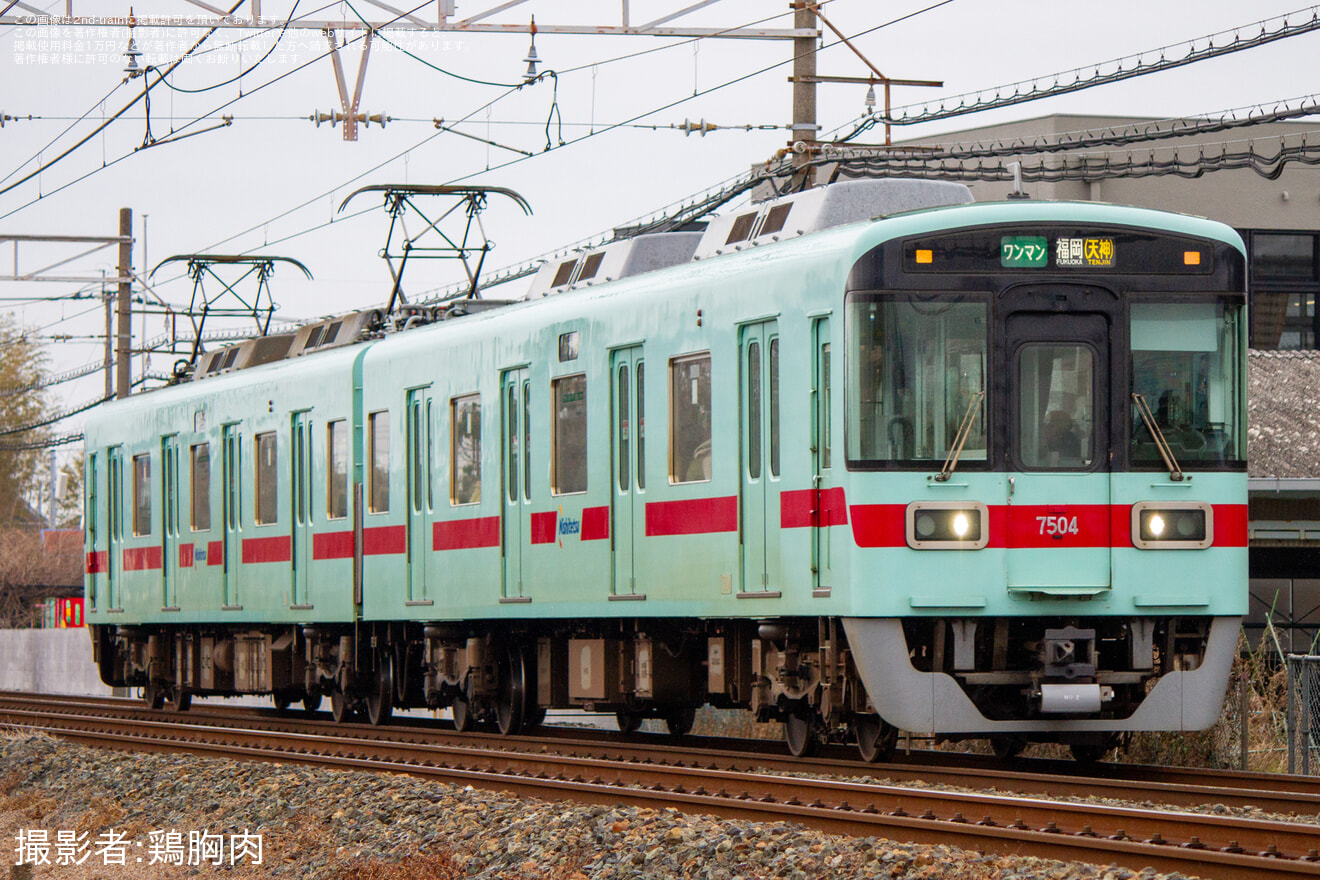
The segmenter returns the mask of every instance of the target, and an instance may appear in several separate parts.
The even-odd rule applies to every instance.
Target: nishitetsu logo
[[[558,544],[562,548],[564,536],[580,536],[581,532],[581,520],[566,516],[563,511],[561,506],[557,513],[557,522],[556,531]]]

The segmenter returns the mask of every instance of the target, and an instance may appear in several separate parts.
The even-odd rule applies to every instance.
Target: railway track
[[[658,806],[755,821],[794,821],[829,833],[879,836],[916,842],[954,844],[973,850],[1143,867],[1217,878],[1320,877],[1320,827],[1314,820],[1282,821],[1186,812],[1172,808],[1187,803],[1252,805],[1273,811],[1316,815],[1317,791],[1295,778],[1153,770],[1154,781],[1076,777],[958,766],[866,765],[836,760],[798,761],[722,748],[698,748],[606,735],[585,741],[578,730],[510,739],[452,732],[436,725],[374,728],[223,706],[172,717],[147,711],[134,702],[0,694],[0,721],[92,745],[398,772],[554,800]],[[900,784],[913,779],[965,786],[1114,797],[1159,802],[1157,807],[1070,802],[981,791],[948,791]],[[791,772],[885,776],[889,783],[783,775]]]

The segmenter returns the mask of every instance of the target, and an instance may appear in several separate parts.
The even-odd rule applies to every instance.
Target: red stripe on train
[[[354,534],[351,530],[334,532],[314,533],[312,543],[312,560],[331,559],[341,559],[352,558],[354,554]]]
[[[399,525],[395,526],[381,526],[362,529],[362,551],[364,555],[387,555],[402,554],[406,552],[407,540],[406,526]]]
[[[493,516],[465,520],[441,521],[433,523],[433,549],[437,551],[446,550],[470,549],[500,546],[500,517]]]
[[[582,518],[580,539],[584,541],[609,539],[610,518],[609,518],[610,510],[609,506],[587,507],[582,512]]]
[[[1059,504],[1055,505],[997,505],[989,507],[989,547],[1017,549],[1109,547],[1131,547],[1131,505],[1091,505]],[[852,506],[854,541],[861,548],[906,547],[906,504]],[[1213,547],[1245,547],[1248,543],[1248,510],[1246,505],[1213,504],[1214,518]]]
[[[846,525],[849,520],[843,487],[834,487],[817,491],[813,489],[784,491],[780,495],[780,528],[796,528],[818,526]]]
[[[159,545],[141,548],[125,548],[122,553],[122,567],[124,571],[131,571],[154,570],[162,568],[162,549]]]
[[[738,528],[738,496],[663,502],[650,502],[646,504],[646,525],[645,532],[648,537],[657,536],[735,532]]]
[[[208,566],[220,566],[224,564],[223,551],[223,541],[212,541],[208,542],[207,557],[207,562]]]
[[[558,515],[556,511],[534,513],[530,514],[530,543],[536,545],[554,543],[556,536]]]
[[[85,554],[85,573],[90,574],[108,573],[109,551],[92,551]]]
[[[178,546],[179,564],[180,568],[190,568],[194,566],[195,545],[191,543],[185,543]]]
[[[242,563],[247,564],[288,562],[292,559],[291,539],[288,535],[257,538],[249,538],[242,541],[241,549]]]

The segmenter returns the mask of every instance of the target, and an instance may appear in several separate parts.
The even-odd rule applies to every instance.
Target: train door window
[[[451,504],[458,505],[478,503],[481,499],[481,438],[480,399],[478,394],[452,398],[450,406],[451,426],[450,482],[451,492]]]
[[[747,365],[748,423],[749,427],[748,442],[748,476],[753,479],[759,479],[761,472],[761,459],[762,455],[761,442],[762,409],[761,391],[762,387],[760,342],[751,342],[747,347]]]
[[[1095,443],[1093,410],[1094,354],[1089,346],[1071,343],[1032,343],[1022,347],[1018,354],[1018,456],[1024,467],[1031,469],[1079,469],[1089,467],[1093,460]]]
[[[556,494],[567,494],[587,491],[587,447],[586,378],[584,374],[553,379],[552,386],[554,409],[553,430],[552,491]]]
[[[637,449],[636,478],[637,489],[645,489],[644,401],[644,362],[638,361],[635,370],[636,392],[636,413],[637,423],[635,432]]]
[[[433,466],[434,458],[434,435],[435,431],[434,410],[432,399],[428,396],[425,402],[426,450],[426,481],[427,511],[434,510],[433,486],[434,482]]]
[[[340,419],[329,422],[327,426],[327,516],[332,519],[345,518],[348,514],[348,432],[346,420]]]
[[[256,497],[255,522],[259,525],[277,522],[278,505],[277,438],[274,431],[255,435],[254,439],[257,459],[255,472],[256,484]]]
[[[508,500],[512,502],[516,501],[518,496],[518,440],[519,436],[517,394],[517,384],[515,380],[508,385],[505,395],[508,417],[506,428],[508,435],[506,446],[508,459],[506,480]]]
[[[387,410],[369,414],[368,420],[369,457],[370,465],[368,495],[368,510],[374,513],[389,512],[389,414]]]
[[[123,538],[123,507],[124,495],[122,457],[116,450],[109,452],[108,495],[109,512],[108,513],[110,534],[112,538],[119,540]]]
[[[779,408],[779,337],[773,337],[769,343],[769,361],[768,365],[769,375],[769,439],[769,464],[771,477],[778,477],[780,472],[780,431]]]
[[[151,471],[149,454],[141,454],[133,457],[133,477],[134,499],[133,532],[135,536],[149,535],[151,531]]]
[[[206,531],[210,529],[211,500],[210,495],[210,463],[208,442],[190,446],[190,485],[191,507],[190,523],[192,531]]]
[[[819,427],[820,461],[822,469],[831,467],[832,432],[831,412],[832,414],[831,365],[831,344],[827,342],[820,344],[820,362],[819,366],[820,386],[820,415]]]
[[[629,410],[629,372],[627,363],[619,364],[616,386],[618,390],[617,410],[619,445],[618,488],[623,491],[628,490],[631,477],[629,470],[630,461],[628,420]]]
[[[711,365],[709,352],[670,360],[670,480],[674,483],[698,482],[710,480],[712,471],[711,458],[712,445],[711,424]]]
[[[530,500],[531,473],[530,416],[530,381],[524,381],[522,390],[523,402],[523,477],[523,500]]]

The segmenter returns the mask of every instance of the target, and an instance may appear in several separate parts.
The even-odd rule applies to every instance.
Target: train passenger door
[[[162,476],[161,482],[162,502],[162,609],[177,609],[177,586],[180,570],[179,547],[179,493],[178,439],[176,435],[162,438],[161,444]]]
[[[614,351],[611,356],[612,392],[612,419],[613,499],[610,528],[613,556],[612,596],[636,596],[635,548],[644,532],[643,497],[645,486],[644,407],[644,368],[641,346]]]
[[[741,508],[742,514],[742,592],[778,591],[781,584],[779,534],[780,501],[779,496],[780,446],[778,365],[779,341],[776,321],[743,326],[740,341]]]
[[[107,597],[107,610],[121,610],[122,594],[120,580],[122,569],[122,548],[124,517],[123,453],[121,448],[115,447],[107,451],[107,465],[108,553],[106,571]]]
[[[820,318],[813,323],[813,370],[811,418],[811,443],[813,471],[811,531],[811,561],[813,596],[828,596],[832,587],[831,550],[832,526],[841,514],[828,500],[832,497],[832,452],[833,436],[831,420],[832,393],[831,378],[831,347],[828,318]]]
[[[224,578],[222,602],[222,610],[239,610],[238,602],[241,562],[241,477],[242,473],[241,450],[242,435],[238,425],[224,425],[222,434],[223,530],[223,566]]]
[[[312,489],[313,484],[312,421],[308,412],[293,413],[291,436],[292,477],[291,481],[293,522],[291,538],[292,560],[292,578],[290,608],[306,609],[312,606],[309,589],[312,554],[313,514]]]
[[[502,600],[517,601],[523,598],[522,550],[524,541],[530,533],[530,451],[527,447],[530,386],[525,367],[504,372],[501,383],[502,465],[503,504],[502,527],[503,561]]]
[[[1035,592],[1050,595],[1098,595],[1110,587],[1110,345],[1109,320],[1104,314],[1064,310],[1053,312],[1023,312],[1008,316],[1006,326],[1010,394],[1008,415],[1010,474],[1020,474],[1008,497],[1008,587],[1011,592]],[[1049,291],[1065,304],[1071,294],[1067,288]]]
[[[417,603],[427,602],[427,565],[431,550],[430,525],[433,520],[434,501],[432,488],[433,468],[433,408],[431,389],[427,387],[408,391],[406,401],[407,497],[407,546],[408,576],[406,602]]]

